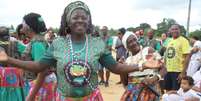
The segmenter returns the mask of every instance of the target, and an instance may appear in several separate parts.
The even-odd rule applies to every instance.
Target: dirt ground
[[[115,84],[119,81],[119,76],[111,73],[110,79],[109,82],[109,87],[105,87],[104,85],[100,85],[99,87],[101,91],[104,101],[120,101],[120,98],[124,91],[124,89],[122,85],[120,83],[119,85]]]

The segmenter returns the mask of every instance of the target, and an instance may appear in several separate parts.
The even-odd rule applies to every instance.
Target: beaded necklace
[[[70,60],[70,52],[72,55],[72,60],[73,62],[75,58],[76,62],[78,60],[78,56],[80,56],[83,51],[86,50],[85,59],[85,66],[88,61],[88,36],[85,36],[85,38],[86,38],[84,47],[79,51],[75,51],[73,50],[73,46],[71,38],[71,36],[67,37],[69,38],[68,41],[69,47],[71,48],[68,48],[68,60]]]
[[[78,51],[74,51],[73,48],[72,39],[71,41],[71,37],[69,34],[67,37],[68,48],[69,47],[67,51],[68,52],[67,55],[69,62],[71,59],[71,62],[68,68],[74,64],[76,65],[83,64],[84,64],[83,68],[82,69],[88,68],[90,67],[88,63],[88,61],[90,58],[88,57],[91,57],[87,55],[89,55],[89,46],[88,37],[89,36],[85,35],[86,41],[85,39],[85,43],[82,49]],[[93,91],[97,88],[97,86],[93,87],[89,80],[91,75],[92,70],[91,72],[90,68],[88,73],[90,74],[86,77],[85,75],[82,76],[86,82]],[[85,59],[84,63],[83,61],[80,61],[79,56],[81,56],[81,53],[83,53],[85,49],[86,53],[85,54]],[[66,77],[69,81],[70,79],[70,75],[67,74]],[[73,55],[72,56],[72,57],[69,56]]]

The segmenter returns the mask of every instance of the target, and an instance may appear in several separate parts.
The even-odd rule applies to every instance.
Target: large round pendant
[[[88,85],[91,75],[92,69],[90,65],[84,61],[80,60],[76,60],[78,61],[72,61],[67,64],[64,68],[64,72],[66,77],[67,82],[69,82],[72,86],[77,87],[82,87]]]

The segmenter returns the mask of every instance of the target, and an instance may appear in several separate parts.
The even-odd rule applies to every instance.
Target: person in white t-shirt
[[[198,59],[201,57],[201,50],[200,52],[201,46],[201,41],[198,40],[200,39],[196,36],[194,35],[190,37],[190,42],[192,45],[193,46],[191,52],[191,56],[188,67],[187,72],[187,76],[191,76],[192,78],[193,74],[194,74],[198,71],[201,65],[201,61],[200,63]]]
[[[177,91],[170,91],[163,95],[162,100],[163,101],[200,101],[196,91],[195,91],[191,88],[194,86],[194,82],[193,78],[189,76],[186,76],[182,78],[180,86],[181,88]]]
[[[192,89],[196,91],[198,96],[199,96],[200,100],[201,98],[201,69],[198,71],[193,75],[194,83],[195,84],[193,88]]]

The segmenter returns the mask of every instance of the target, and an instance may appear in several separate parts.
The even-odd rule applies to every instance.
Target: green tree
[[[12,24],[10,27],[11,30],[14,30],[14,26]]]
[[[112,28],[108,30],[108,32],[110,36],[116,36],[118,31]]]
[[[180,25],[180,29],[182,34],[185,35],[186,35],[186,30],[184,26],[182,25]]]
[[[57,33],[58,35],[59,29],[60,28],[52,28],[54,33]]]
[[[98,25],[94,26],[94,30],[96,31],[100,31],[100,26],[96,26]]]
[[[131,27],[127,28],[127,31],[133,31],[133,32],[137,31],[141,29],[144,30],[148,28],[152,28],[151,27],[148,23],[141,23],[139,26],[135,27]]]
[[[157,26],[157,32],[159,35],[163,33],[168,32],[168,29],[172,26],[170,25],[177,24],[177,22],[173,19],[167,18],[163,18],[162,22],[158,23]]]
[[[135,28],[134,27],[130,27],[126,29],[128,30],[126,31],[133,31],[131,32],[135,31]]]
[[[157,24],[157,28],[156,32],[157,36],[159,36],[163,33],[168,32],[169,28],[174,24],[178,24],[177,23],[174,19],[168,18],[163,18],[162,22],[161,22]],[[181,33],[184,34],[186,33],[186,31],[183,25],[180,25]]]
[[[148,23],[141,23],[139,27],[144,30],[148,28],[152,28],[151,27]]]
[[[189,36],[191,37],[192,36],[196,36],[200,39],[198,40],[201,40],[201,28],[198,30],[196,30],[192,32],[191,31]]]

